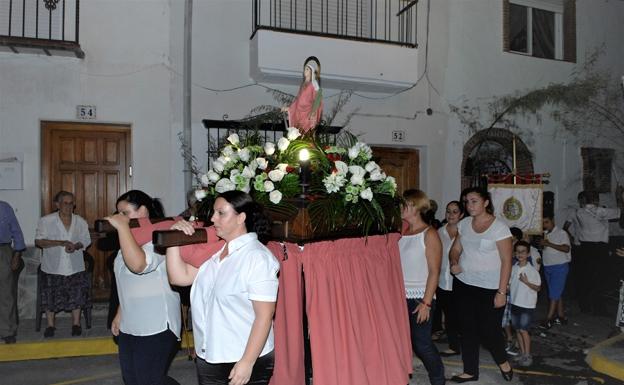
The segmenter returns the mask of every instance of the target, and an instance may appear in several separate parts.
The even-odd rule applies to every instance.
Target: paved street
[[[547,331],[533,330],[534,363],[530,368],[522,369],[516,368],[513,384],[541,385],[546,384],[565,385],[622,384],[622,382],[592,370],[585,362],[585,351],[615,333],[613,322],[614,315],[604,316],[594,316],[577,313],[574,306],[569,314],[570,322],[567,326],[556,326]],[[99,356],[5,362],[0,363],[0,384],[12,384],[42,385],[46,384],[122,385],[116,354]],[[184,385],[193,385],[197,384],[193,363],[189,361],[185,352],[180,352],[174,362],[170,371],[171,376]],[[491,385],[504,383],[488,352],[482,351],[480,380],[473,383]],[[414,359],[415,372],[409,384],[428,384],[428,378],[418,359]],[[444,360],[447,378],[462,371],[461,361],[457,356]],[[99,315],[93,328],[89,332],[91,336],[107,334]],[[23,331],[18,342],[26,343],[25,339],[42,339],[33,332]],[[26,320],[24,328],[29,327],[33,325]],[[615,313],[615,306],[611,302],[610,307]],[[59,327],[59,336],[65,332]],[[441,343],[439,349],[444,349],[445,345]],[[542,309],[538,309],[538,314],[543,314]],[[65,319],[61,319],[60,324],[64,323]]]

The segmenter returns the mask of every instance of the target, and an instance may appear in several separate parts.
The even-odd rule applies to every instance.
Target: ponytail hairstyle
[[[246,217],[245,222],[246,231],[256,233],[260,242],[266,244],[269,238],[271,229],[271,224],[268,218],[264,212],[263,206],[253,200],[253,198],[247,193],[236,190],[232,190],[220,194],[218,197],[222,198],[232,205],[237,214],[245,213]]]
[[[485,206],[485,211],[490,214],[494,216],[494,210],[493,203],[491,198],[491,194],[486,189],[479,187],[470,187],[463,190],[462,193],[463,196],[467,196],[468,194],[473,193],[478,194],[483,200],[488,202],[487,206]]]
[[[125,201],[132,205],[137,211],[141,206],[145,206],[148,211],[149,218],[165,218],[164,211],[162,204],[160,200],[156,198],[152,198],[147,194],[140,190],[130,190],[120,196],[117,200],[116,204],[122,201]]]
[[[430,224],[427,220],[427,214],[431,208],[431,201],[426,194],[426,193],[421,190],[417,189],[407,189],[403,194],[402,198],[403,204],[414,206],[419,213],[422,219],[429,224]]]

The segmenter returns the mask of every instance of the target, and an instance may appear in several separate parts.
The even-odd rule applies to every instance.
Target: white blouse
[[[69,230],[67,230],[59,216],[59,212],[54,212],[39,219],[36,231],[35,239],[60,240],[83,244],[83,249],[77,250],[71,253],[67,253],[64,246],[56,246],[42,249],[41,270],[46,273],[68,276],[85,270],[83,251],[91,244],[91,239],[86,221],[80,216],[73,214]]]
[[[168,280],[165,260],[165,256],[155,252],[151,241],[141,247],[145,253],[147,266],[140,274],[136,274],[127,268],[120,250],[114,262],[114,270],[118,290],[121,314],[120,330],[124,333],[136,336],[147,336],[156,334],[170,329],[179,339],[181,330],[181,311],[179,294],[172,290]]]
[[[403,235],[399,241],[400,256],[406,294],[406,298],[423,298],[425,292],[428,275],[428,266],[425,252],[426,248],[424,239],[426,231],[429,229],[428,227],[420,233],[409,235]]]
[[[498,289],[501,265],[501,261],[496,242],[511,237],[511,234],[508,226],[496,218],[487,230],[481,233],[477,233],[473,230],[472,225],[473,217],[468,217],[458,223],[458,230],[463,251],[459,258],[459,262],[462,272],[454,276],[466,284],[487,289]]]
[[[270,251],[258,241],[256,233],[248,233],[228,242],[229,255],[223,259],[219,257],[223,248],[201,265],[191,289],[191,304],[193,311],[193,326],[194,342],[197,356],[210,363],[227,363],[239,361],[243,354],[256,316],[251,301],[276,302],[277,296],[279,263]],[[267,340],[260,354],[262,356],[272,351],[274,346],[272,325]]]
[[[442,289],[447,291],[451,291],[452,289],[453,278],[451,274],[450,269],[449,252],[455,238],[451,238],[447,230],[447,225],[446,225],[437,230],[442,244],[442,259],[438,287]]]

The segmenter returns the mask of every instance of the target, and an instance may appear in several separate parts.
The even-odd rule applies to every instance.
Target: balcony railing
[[[0,0],[0,45],[8,47],[14,52],[26,51],[25,48],[42,50],[48,55],[61,52],[70,52],[81,58],[85,56],[79,45],[79,20],[80,0]]]
[[[417,48],[417,0],[253,0],[253,29],[254,35],[258,29],[266,29],[287,32],[307,34],[354,40],[389,43]]]

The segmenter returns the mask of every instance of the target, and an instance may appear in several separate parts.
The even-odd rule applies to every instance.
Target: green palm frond
[[[344,226],[345,210],[344,202],[341,196],[335,193],[335,196],[331,195],[311,202],[308,206],[308,212],[310,216],[311,225],[314,231],[322,232],[330,232],[338,230]]]

